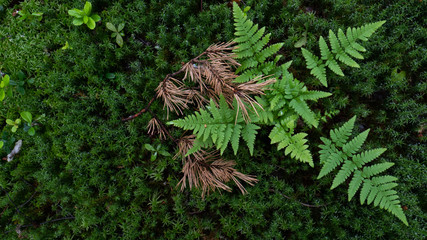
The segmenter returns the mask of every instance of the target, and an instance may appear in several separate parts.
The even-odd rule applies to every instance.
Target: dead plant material
[[[148,131],[148,133],[150,136],[154,136],[158,135],[161,141],[166,139],[166,134],[162,127],[161,128],[161,124],[156,118],[152,118],[148,123],[147,127]]]
[[[182,82],[172,77],[168,76],[160,84],[156,89],[157,94],[157,98],[162,98],[164,105],[164,109],[166,106],[167,112],[167,116],[169,116],[169,111],[173,111],[178,114],[183,114],[183,109],[187,109],[189,101],[188,98],[188,90],[185,89]]]
[[[209,151],[201,150],[186,157],[185,156],[188,151],[192,146],[195,139],[195,135],[192,135],[181,138],[178,144],[179,150],[175,158],[181,155],[184,164],[182,172],[185,174],[178,184],[181,185],[181,192],[187,187],[187,182],[190,189],[194,187],[202,189],[202,198],[203,198],[212,191],[219,190],[231,191],[230,187],[225,184],[232,180],[233,180],[243,194],[247,194],[247,191],[239,180],[241,180],[252,186],[258,181],[254,176],[243,174],[234,169],[235,163],[234,161],[228,161],[221,159],[218,151]]]

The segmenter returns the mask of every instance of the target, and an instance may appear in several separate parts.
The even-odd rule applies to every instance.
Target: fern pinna
[[[387,210],[396,216],[404,223],[408,225],[407,219],[400,205],[399,197],[393,188],[397,186],[395,182],[398,178],[388,175],[377,176],[395,164],[388,162],[365,166],[370,163],[387,150],[384,148],[380,148],[359,152],[369,133],[369,129],[361,133],[349,141],[349,139],[357,117],[353,117],[340,128],[330,131],[330,139],[321,137],[323,144],[319,146],[321,148],[320,155],[320,160],[323,165],[318,177],[319,179],[341,166],[333,181],[331,189],[335,188],[347,180],[352,175],[348,191],[348,201],[352,199],[361,187],[360,200],[361,204],[367,203]]]
[[[338,31],[338,38],[332,30],[329,30],[329,40],[332,50],[332,52],[328,46],[324,38],[321,36],[319,40],[319,45],[321,56],[320,58],[304,48],[301,49],[307,65],[307,69],[311,69],[311,74],[315,76],[324,86],[327,86],[326,67],[333,71],[336,75],[345,76],[337,62],[336,59],[351,67],[359,68],[360,67],[358,63],[351,58],[363,59],[363,56],[359,53],[367,51],[363,46],[356,42],[358,40],[367,41],[370,36],[380,27],[385,23],[385,20],[373,23],[367,24],[361,27],[355,28],[347,28],[346,35],[340,28]]]

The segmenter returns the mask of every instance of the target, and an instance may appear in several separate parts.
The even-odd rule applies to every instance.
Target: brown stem
[[[123,118],[122,121],[126,121],[131,120],[137,117],[143,113],[145,113],[149,108],[154,101],[155,99],[155,97],[153,97],[150,101],[145,108],[144,108],[139,112],[135,114],[130,116],[127,118]]]
[[[303,206],[315,208],[318,208],[326,206],[328,204],[317,205],[313,205],[305,203],[299,202],[299,201],[284,194],[276,191],[273,189],[269,189],[270,192],[278,193],[284,197],[290,200],[293,200],[297,202]]]

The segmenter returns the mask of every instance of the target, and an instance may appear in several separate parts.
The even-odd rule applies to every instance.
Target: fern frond
[[[254,25],[252,21],[246,17],[246,16],[237,4],[233,2],[233,13],[235,24],[235,35],[238,37],[233,40],[238,44],[233,50],[236,59],[240,59],[242,65],[236,70],[236,74],[241,72],[241,76],[237,77],[234,81],[239,83],[246,82],[257,76],[264,75],[271,75],[275,69],[274,65],[278,62],[276,61],[266,64],[262,64],[269,58],[275,55],[283,45],[283,43],[277,43],[266,47],[270,39],[270,33],[264,36],[265,28],[258,29],[258,24]]]
[[[381,21],[379,22],[372,23],[356,28],[348,28],[345,35],[342,29],[338,29],[338,36],[331,30],[329,30],[329,40],[332,51],[329,48],[325,40],[322,36],[319,39],[319,46],[321,55],[320,59],[309,51],[301,47],[302,53],[307,63],[307,68],[312,70],[310,73],[320,80],[323,85],[327,86],[325,65],[336,74],[341,76],[345,76],[340,67],[335,59],[351,67],[359,68],[360,67],[358,63],[351,58],[364,59],[360,52],[364,52],[367,50],[355,41],[359,40],[366,41],[375,31],[385,23],[385,21]]]
[[[221,151],[222,154],[230,142],[235,154],[236,154],[239,147],[239,140],[241,136],[246,142],[252,156],[253,153],[255,136],[259,127],[253,123],[247,124],[245,122],[241,116],[236,118],[237,112],[229,108],[224,97],[221,94],[219,102],[220,108],[217,107],[213,100],[211,100],[210,104],[206,109],[202,109],[194,114],[181,119],[176,120],[168,123],[177,127],[182,128],[185,130],[193,130],[193,134],[197,136],[197,138],[194,144],[193,148],[198,148],[194,150],[191,148],[189,152],[193,153],[200,149],[202,146],[207,147],[205,146],[215,145],[217,149]]]
[[[390,175],[380,176],[376,176],[385,171],[395,164],[388,162],[365,166],[381,155],[387,150],[384,148],[379,148],[365,151],[361,153],[355,154],[361,148],[367,137],[369,130],[363,132],[348,142],[346,142],[354,126],[355,116],[340,128],[330,131],[331,140],[322,137],[323,144],[321,145],[320,158],[323,165],[318,177],[320,178],[331,172],[342,164],[341,168],[336,175],[332,184],[331,189],[335,188],[351,177],[348,190],[348,200],[350,201],[361,187],[360,194],[360,202],[362,205],[366,202],[387,210],[400,219],[404,224],[408,225],[407,219],[402,210],[397,192],[392,189],[399,185],[394,182],[398,179]]]
[[[319,58],[306,49],[305,48],[301,48],[302,53],[304,58],[305,58],[307,66],[308,69],[312,69],[310,73],[316,77],[326,88],[327,86],[326,74],[326,70],[325,66]]]
[[[285,155],[290,154],[292,158],[294,158],[302,162],[307,162],[312,168],[314,165],[311,153],[308,149],[308,145],[306,145],[307,140],[304,138],[308,135],[305,133],[300,133],[293,135],[290,134],[290,132],[286,131],[284,127],[277,123],[270,133],[269,137],[272,144],[278,143],[278,150],[285,148]]]

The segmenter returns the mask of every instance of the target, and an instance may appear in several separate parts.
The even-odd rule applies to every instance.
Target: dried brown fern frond
[[[167,110],[167,116],[169,116],[169,112],[172,111],[176,112],[178,114],[183,114],[182,110],[188,108],[188,102],[189,104],[188,95],[188,90],[185,89],[182,82],[172,77],[166,77],[159,85],[156,89],[157,94],[157,98],[162,98],[162,99]],[[177,85],[173,84],[174,81]]]
[[[238,68],[241,64],[237,62],[234,58],[235,54],[232,51],[234,47],[235,42],[231,41],[230,42],[224,43],[220,43],[214,44],[208,47],[207,51],[206,49],[206,54],[210,60],[217,60],[219,59],[224,62],[228,63],[231,66]]]
[[[181,190],[186,189],[187,181],[190,188],[194,187],[202,189],[202,198],[209,192],[217,190],[222,190],[231,191],[231,188],[225,184],[230,181],[233,180],[243,194],[247,194],[247,191],[239,180],[241,180],[252,186],[258,181],[254,176],[246,175],[237,171],[237,170],[232,167],[236,166],[234,161],[228,161],[221,159],[217,151],[213,151],[209,152],[202,150],[186,158],[183,169],[184,176],[177,185],[181,185]]]
[[[166,139],[166,134],[164,130],[163,129],[160,124],[161,124],[156,118],[152,118],[148,123],[147,127],[148,129],[148,134],[151,136],[159,135],[160,140],[162,140]]]
[[[196,90],[190,89],[188,91],[188,99],[191,103],[196,105],[198,109],[199,108],[204,108],[204,107],[208,102],[209,104],[209,100],[204,97],[201,92]]]
[[[239,180],[239,179],[247,183],[252,186],[258,181],[254,176],[246,175],[237,171],[233,168],[235,165],[234,161],[228,161],[221,159],[218,151],[209,151],[201,150],[186,157],[185,156],[190,148],[191,149],[196,138],[196,135],[189,135],[180,139],[178,143],[178,152],[173,158],[181,157],[184,165],[182,172],[185,174],[178,184],[181,185],[181,191],[187,187],[187,181],[190,189],[194,187],[202,189],[202,197],[204,198],[205,194],[217,189],[231,191],[231,188],[225,184],[231,180],[233,180],[243,194],[248,193]]]

